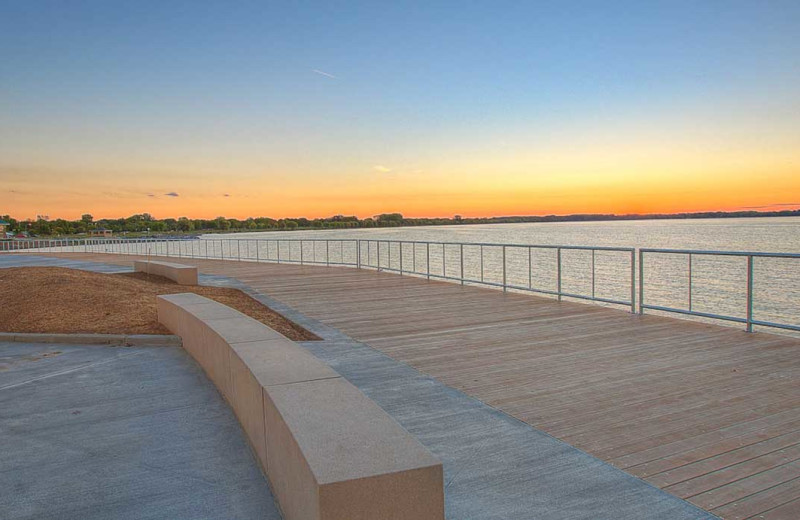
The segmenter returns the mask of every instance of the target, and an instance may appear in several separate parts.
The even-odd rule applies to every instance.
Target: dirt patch
[[[0,269],[0,331],[26,333],[100,333],[123,334],[169,334],[168,330],[157,321],[156,295],[192,292],[229,306],[265,324],[291,339],[297,341],[319,340],[318,337],[237,289],[199,286],[181,286],[166,278],[141,273],[119,274],[104,274],[57,267],[23,267]]]

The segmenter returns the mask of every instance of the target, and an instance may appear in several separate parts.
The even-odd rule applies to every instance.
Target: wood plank
[[[437,379],[683,497],[726,518],[797,518],[800,486],[800,339],[762,332],[748,334],[739,329],[652,314],[636,316],[623,309],[547,298],[363,269],[180,258],[182,263],[199,266],[202,273],[230,276]],[[101,254],[65,254],[57,256],[129,265],[135,257]]]

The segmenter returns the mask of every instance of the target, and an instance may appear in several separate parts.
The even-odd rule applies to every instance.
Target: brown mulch
[[[169,334],[168,330],[157,321],[156,295],[192,292],[229,306],[265,324],[291,339],[297,341],[319,340],[317,336],[294,323],[237,289],[200,286],[182,286],[166,278],[142,273],[104,274],[57,267],[22,267],[0,269],[0,331],[26,333],[100,333],[123,334]]]

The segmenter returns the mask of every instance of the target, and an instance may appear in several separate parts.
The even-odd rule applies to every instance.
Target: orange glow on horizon
[[[139,213],[150,213],[156,218],[182,217],[211,219],[220,216],[242,219],[253,217],[289,218],[293,217],[324,218],[339,214],[367,217],[382,213],[397,212],[411,218],[464,216],[479,217],[527,215],[692,213],[690,212],[800,209],[800,174],[778,175],[737,178],[704,178],[687,181],[632,179],[628,182],[601,182],[585,181],[585,185],[572,181],[554,185],[495,186],[486,181],[456,185],[439,185],[426,190],[423,185],[385,182],[350,190],[345,187],[322,186],[290,187],[265,193],[257,188],[219,195],[184,189],[176,198],[165,195],[118,195],[111,192],[90,190],[86,193],[61,194],[48,188],[16,190],[0,203],[0,213],[24,220],[45,214],[52,218],[78,219],[83,213],[91,213],[96,219],[125,217]]]
[[[184,166],[177,161],[168,168],[144,164],[139,167],[117,168],[111,160],[80,169],[47,167],[17,169],[0,166],[0,213],[23,219],[44,215],[54,218],[78,219],[85,212],[97,218],[119,218],[146,212],[157,218],[181,217],[212,219],[219,216],[242,219],[252,217],[289,218],[293,217],[322,218],[340,214],[367,217],[378,214],[398,212],[408,217],[478,217],[515,215],[638,214],[789,209],[800,208],[800,150],[789,146],[749,150],[730,145],[720,150],[700,151],[691,143],[666,149],[647,140],[631,144],[604,143],[572,149],[553,147],[526,153],[523,147],[504,151],[486,150],[470,155],[447,154],[455,159],[392,168],[362,163],[310,166],[286,162],[262,170],[256,160],[228,165]]]

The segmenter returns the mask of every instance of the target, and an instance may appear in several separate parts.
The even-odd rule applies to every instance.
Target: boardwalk
[[[724,518],[797,519],[800,512],[800,340],[764,333],[749,334],[737,329],[656,316],[639,316],[603,307],[553,300],[366,270],[222,261],[181,259],[183,263],[200,265],[202,272],[230,276],[417,369]],[[62,256],[129,265],[133,257],[68,253]]]

